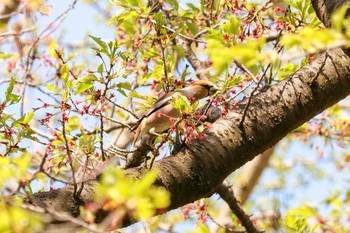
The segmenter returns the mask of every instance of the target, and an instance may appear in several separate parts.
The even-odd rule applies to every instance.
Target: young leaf
[[[27,115],[26,113],[24,117],[22,117],[23,119],[18,120],[18,123],[24,124],[28,124],[33,118],[34,116],[34,112],[31,111],[27,113]]]
[[[179,4],[177,0],[167,0],[167,1],[170,5],[174,7],[174,9],[178,10],[179,6]]]
[[[0,60],[5,60],[10,58],[14,55],[12,54],[8,53],[0,52]]]
[[[92,87],[93,87],[93,82],[97,80],[97,77],[93,74],[86,74],[88,75],[84,75],[78,78],[77,80],[73,81],[73,85],[76,86],[77,86],[77,88],[74,92],[75,95],[79,94],[87,90]]]
[[[91,35],[88,36],[93,39],[100,47],[99,50],[97,47],[97,50],[102,52],[103,51],[107,51],[107,47],[108,48],[106,43],[105,42],[100,39],[102,38],[95,37]]]
[[[5,103],[10,102],[11,105],[14,104],[18,103],[20,101],[21,97],[12,93],[16,81],[14,77],[12,77],[8,88],[7,89],[5,93],[6,100],[4,101],[7,102]]]
[[[67,64],[64,64],[61,69],[61,76],[63,83],[67,86],[69,74],[69,68]]]

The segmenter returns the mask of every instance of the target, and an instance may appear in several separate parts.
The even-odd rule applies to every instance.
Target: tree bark
[[[166,187],[172,193],[172,201],[171,208],[175,208],[204,197],[210,196],[229,174],[264,151],[272,146],[294,129],[298,127],[311,118],[350,94],[350,59],[341,49],[329,51],[327,60],[325,55],[320,56],[315,62],[301,69],[289,78],[273,86],[252,98],[242,128],[240,124],[247,101],[243,101],[239,104],[240,110],[229,113],[225,119],[220,117],[207,132],[208,137],[204,140],[195,140],[175,154],[162,160],[155,164],[155,169],[160,171],[158,184]],[[130,175],[139,177],[144,171],[141,167],[127,170]]]
[[[229,113],[226,118],[219,118],[207,132],[208,137],[203,140],[195,140],[175,154],[155,163],[154,168],[159,171],[159,177],[156,184],[164,186],[171,194],[171,205],[168,210],[179,207],[203,197],[207,197],[214,193],[217,188],[227,176],[265,150],[271,147],[291,131],[327,108],[336,103],[350,94],[350,59],[341,49],[335,49],[319,57],[311,64],[304,67],[287,79],[271,87],[252,98],[242,128],[239,124],[243,116],[243,110],[246,105],[247,99],[239,103],[240,109]],[[75,203],[72,197],[73,188],[68,187],[50,192],[34,194],[35,203],[45,206],[58,207],[60,211],[69,212],[76,216],[79,204],[88,202],[92,200],[91,189],[84,189],[81,203]],[[138,167],[126,170],[128,175],[134,177],[140,177],[146,169]],[[53,192],[58,195],[52,195]]]
[[[247,106],[248,98],[238,103],[239,109],[228,113],[225,118],[221,118],[212,124],[212,128],[206,131],[207,138],[193,141],[168,157],[155,163],[153,168],[159,171],[159,176],[155,184],[163,186],[171,193],[171,203],[169,210],[185,205],[201,198],[211,196],[222,183],[224,179],[238,168],[275,144],[290,132],[321,112],[336,103],[350,94],[350,59],[346,52],[340,49],[335,49],[318,56],[314,62],[302,68],[286,79],[264,90],[252,97],[246,112],[244,111]],[[32,202],[43,207],[51,207],[61,211],[70,212],[74,217],[79,214],[79,205],[92,201],[93,182],[85,184],[80,202],[74,201],[72,188],[68,187],[57,190],[33,195]],[[138,167],[125,170],[130,177],[140,177],[147,169]],[[320,4],[328,1],[312,1],[319,15],[326,10],[325,4]],[[325,20],[326,25],[330,22]],[[239,124],[244,119],[243,124]]]
[[[17,10],[20,4],[20,0],[12,0],[14,1],[9,1],[9,2],[3,5],[3,6],[0,10],[0,16],[5,16],[0,18],[0,24],[7,24],[11,18],[12,16],[11,14]]]
[[[323,22],[325,26],[330,27],[332,23],[331,22],[331,16],[334,11],[338,8],[344,4],[349,4],[349,1],[347,0],[334,0],[330,1],[324,0],[313,0],[312,3],[312,4],[319,19]],[[349,17],[350,12],[349,6],[347,12],[346,17]]]

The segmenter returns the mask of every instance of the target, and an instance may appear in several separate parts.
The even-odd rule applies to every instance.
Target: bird
[[[132,128],[132,131],[136,130],[133,142],[133,146],[135,147],[136,143],[140,140],[143,135],[149,135],[147,143],[148,145],[152,146],[152,142],[155,137],[161,133],[169,129],[173,124],[170,120],[170,118],[177,118],[181,117],[180,112],[174,108],[170,101],[174,97],[181,94],[181,95],[185,96],[192,101],[196,101],[198,100],[214,94],[220,89],[209,80],[199,80],[194,82],[190,85],[179,90],[172,91],[167,93],[159,98],[151,108],[141,116]]]

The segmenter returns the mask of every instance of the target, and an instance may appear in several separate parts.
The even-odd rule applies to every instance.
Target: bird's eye
[[[203,86],[209,91],[212,86],[206,85]]]

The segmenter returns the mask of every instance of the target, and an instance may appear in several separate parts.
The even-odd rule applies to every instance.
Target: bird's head
[[[215,94],[219,89],[215,84],[208,80],[200,80],[193,82],[190,86],[196,87],[200,87],[205,93],[205,95],[203,97]]]

